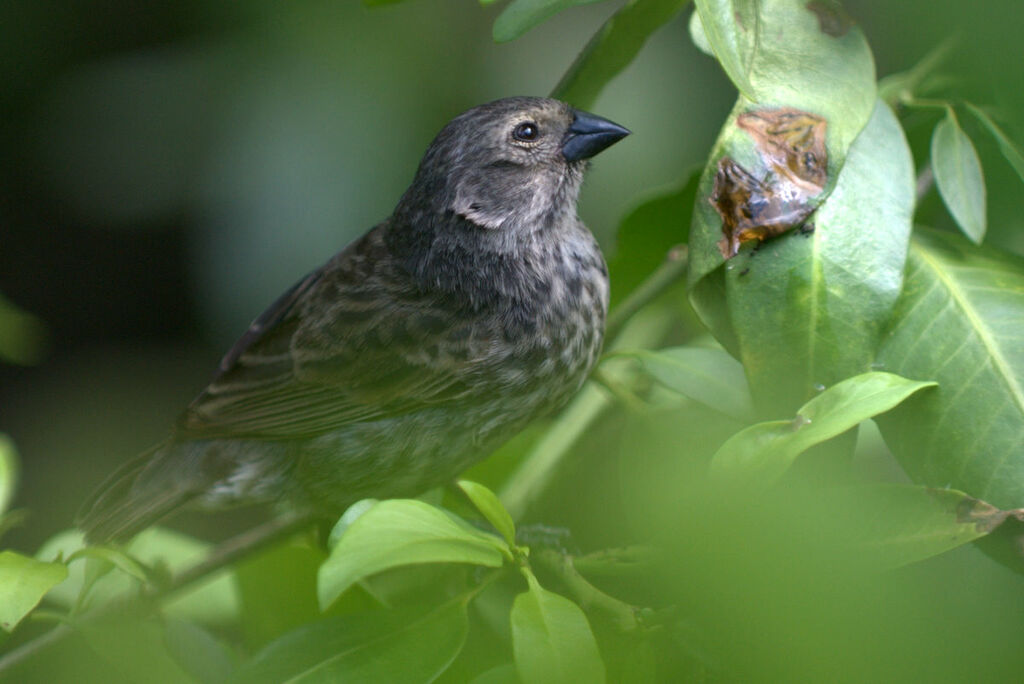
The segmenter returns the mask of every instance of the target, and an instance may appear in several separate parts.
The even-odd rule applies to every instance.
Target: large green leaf
[[[931,163],[939,192],[947,208],[964,233],[976,244],[980,244],[986,231],[986,191],[980,161],[971,141],[960,127],[951,107],[942,121],[936,126],[931,141]]]
[[[521,680],[533,684],[561,684],[565,682],[584,682],[597,684],[605,681],[605,670],[592,632],[585,615],[576,604],[566,598],[542,588],[532,574],[528,574],[529,590],[516,597],[510,614],[515,661]]]
[[[493,28],[493,37],[496,42],[507,42],[517,38],[532,28],[542,23],[552,16],[572,6],[588,4],[604,0],[512,0],[495,21]]]
[[[741,431],[728,440],[716,453],[711,462],[712,473],[731,480],[752,481],[762,485],[769,485],[778,479],[801,453],[813,446],[837,436],[855,427],[863,421],[893,408],[912,394],[935,383],[913,381],[890,373],[870,372],[847,379],[824,391],[801,407],[794,419],[758,423]]]
[[[591,107],[606,84],[632,62],[652,33],[670,20],[678,13],[688,0],[629,0],[618,12],[608,19],[587,44],[554,89],[551,95],[582,109],[587,109]]]
[[[468,628],[465,600],[460,598],[423,611],[381,612],[332,618],[304,625],[268,645],[239,670],[231,681],[237,684],[274,684],[285,682],[311,684],[315,682],[345,682],[375,684],[379,682],[424,683],[433,681],[450,665],[462,648]]]
[[[918,228],[912,241],[904,291],[896,307],[891,328],[879,352],[879,362],[888,370],[908,377],[934,379],[940,389],[917,396],[878,422],[886,441],[908,473],[917,482],[938,487],[952,487],[1004,509],[1024,507],[1024,283],[1024,259],[989,248],[975,247],[957,235]]]
[[[18,624],[39,602],[49,590],[63,581],[67,576],[67,569],[64,564],[39,561],[12,551],[2,551],[0,555],[0,628],[10,633]]]
[[[405,565],[427,563],[468,563],[499,568],[510,555],[509,547],[500,538],[483,532],[442,510],[418,500],[386,500],[376,504],[352,523],[338,541],[318,573],[318,594],[321,608],[325,609],[358,580],[388,569]]]
[[[907,146],[895,117],[875,99],[874,65],[864,37],[856,27],[829,21],[823,4],[794,0],[764,0],[760,2],[705,3],[721,33],[731,31],[736,37],[732,52],[743,66],[753,100],[741,94],[710,156],[698,190],[690,236],[689,296],[696,312],[720,342],[745,363],[757,406],[767,413],[786,414],[812,395],[814,385],[828,384],[868,369],[878,332],[898,294],[913,201],[913,170]],[[730,169],[763,190],[752,194],[752,201],[781,202],[777,215],[751,215],[765,226],[809,224],[814,228],[769,239],[758,252],[743,249],[723,266],[729,250],[722,249],[724,201],[739,196],[715,191]],[[787,116],[801,117],[813,134],[786,138],[786,127],[776,124],[774,138],[756,135],[749,122]],[[781,161],[772,143],[783,145],[791,156]],[[812,180],[801,174],[810,169]]]

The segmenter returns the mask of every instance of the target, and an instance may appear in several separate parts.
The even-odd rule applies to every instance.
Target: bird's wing
[[[354,422],[384,418],[473,392],[473,374],[485,360],[469,350],[488,347],[479,330],[469,328],[469,323],[378,265],[387,262],[378,232],[372,232],[294,286],[257,319],[225,357],[214,380],[190,405],[178,423],[178,438],[240,437],[286,439],[316,436]]]

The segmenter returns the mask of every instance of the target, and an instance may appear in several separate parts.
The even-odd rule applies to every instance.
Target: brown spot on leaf
[[[815,14],[819,22],[819,28],[823,33],[836,38],[841,37],[847,33],[854,23],[852,19],[838,2],[826,0],[813,0],[807,3],[806,8]]]
[[[1024,509],[1002,510],[984,501],[970,497],[966,497],[958,503],[956,511],[958,523],[974,523],[977,531],[988,534],[1004,523],[1009,517],[1024,522]]]
[[[802,224],[815,209],[809,200],[821,192],[827,180],[827,152],[825,146],[826,120],[810,113],[788,108],[747,112],[737,117],[737,125],[752,136],[766,171],[763,179],[757,178],[728,156],[719,160],[710,201],[722,218],[723,237],[718,246],[725,259],[735,256],[741,243],[755,240],[762,241]]]
[[[769,170],[779,174],[808,193],[816,194],[822,190],[827,178],[827,154],[825,146],[826,121],[821,117],[802,111],[789,108],[785,109],[746,112],[737,118],[737,125],[751,134]]]

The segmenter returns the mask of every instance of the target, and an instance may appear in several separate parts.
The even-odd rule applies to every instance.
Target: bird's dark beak
[[[562,147],[563,154],[566,160],[572,162],[590,158],[630,134],[629,130],[604,118],[582,111],[574,110],[574,119],[563,140]]]

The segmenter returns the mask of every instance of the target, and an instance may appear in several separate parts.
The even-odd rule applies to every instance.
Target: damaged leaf
[[[808,4],[807,0],[710,1],[698,5],[706,36],[720,58],[706,15],[711,14],[720,36],[735,35],[736,60],[750,86],[745,86],[711,153],[700,182],[690,234],[688,281],[691,305],[722,346],[747,365],[750,353],[787,361],[786,373],[795,379],[812,375],[814,368],[792,369],[803,350],[771,345],[761,353],[754,348],[760,341],[736,330],[733,323],[754,308],[761,333],[779,339],[793,337],[783,327],[798,321],[802,330],[858,320],[830,310],[824,318],[809,315],[808,306],[820,307],[820,297],[847,297],[846,284],[856,287],[863,271],[870,273],[871,291],[883,284],[884,295],[860,301],[858,316],[868,313],[869,332],[876,333],[876,318],[884,321],[898,290],[902,263],[905,248],[899,238],[909,232],[909,213],[902,206],[913,203],[912,168],[905,184],[903,162],[910,158],[903,138],[885,128],[887,139],[878,159],[863,159],[860,175],[876,175],[873,195],[858,199],[857,216],[866,202],[875,205],[879,186],[885,198],[880,215],[864,236],[866,222],[854,216],[840,216],[821,239],[820,209],[837,187],[850,148],[874,113],[876,86],[872,56],[860,28],[854,25],[835,30],[821,19],[829,7]],[[803,390],[867,370],[869,353],[859,340],[850,347],[858,358],[828,380],[821,376],[803,384],[800,398],[769,402],[775,411],[788,413],[808,397]],[[783,233],[787,234],[763,244],[772,244],[770,259],[727,259],[747,239],[758,240]],[[807,290],[826,252],[831,253],[839,282]],[[755,395],[770,382],[747,370]],[[856,259],[885,262],[881,271],[875,266],[857,267]],[[764,112],[793,114],[789,121],[756,115]],[[743,286],[743,294],[729,293],[731,279]],[[860,275],[845,277],[840,271],[851,266]],[[834,334],[825,334],[826,346],[831,346]],[[892,198],[900,205],[894,217]],[[876,246],[892,252],[874,252]],[[815,344],[805,339],[801,347]]]
[[[802,224],[817,207],[809,201],[822,192],[826,183],[827,155],[825,144],[826,122],[823,118],[807,112],[786,108],[775,110],[755,110],[737,116],[736,125],[751,134],[759,157],[758,166],[764,168],[763,177],[758,179],[728,156],[719,160],[710,202],[721,217],[723,237],[718,246],[724,259],[737,255],[741,242],[760,241],[783,233]]]
[[[721,280],[732,332],[758,409],[764,417],[779,418],[789,415],[816,393],[816,385],[830,386],[843,379],[870,370],[886,324],[900,294],[914,206],[914,178],[912,161],[899,122],[888,107],[880,102],[871,121],[851,149],[831,195],[814,213],[801,229],[762,244],[757,250],[746,249],[727,263]]]

